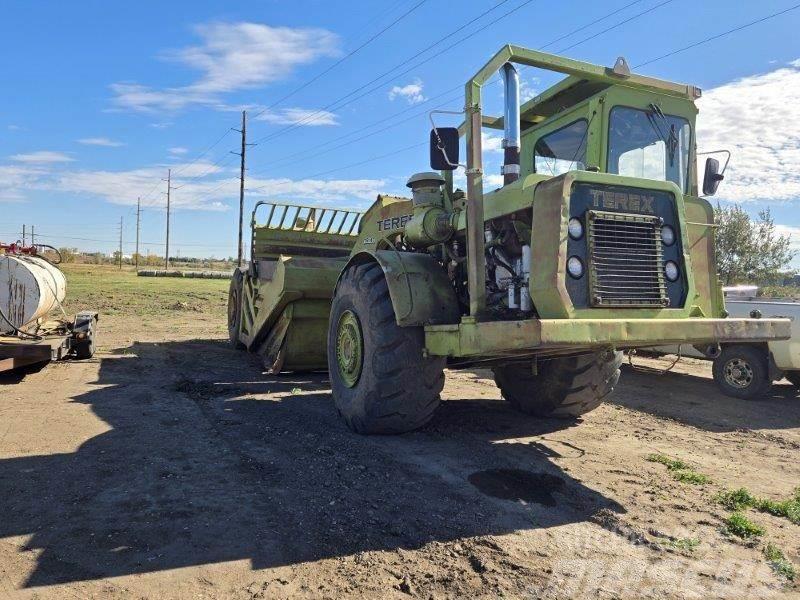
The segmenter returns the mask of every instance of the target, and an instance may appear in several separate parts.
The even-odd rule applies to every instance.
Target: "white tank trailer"
[[[7,245],[0,243],[0,372],[8,371],[34,364],[71,357],[81,359],[90,358],[94,353],[98,313],[93,311],[80,312],[73,318],[67,318],[61,306],[66,296],[66,277],[58,267],[41,256],[37,251],[40,247],[25,247],[18,244]],[[56,310],[62,314],[55,315]]]
[[[0,333],[11,334],[16,329],[22,330],[58,309],[66,294],[66,279],[62,271],[52,264],[37,256],[19,255],[0,256],[0,308],[10,323],[0,317]]]

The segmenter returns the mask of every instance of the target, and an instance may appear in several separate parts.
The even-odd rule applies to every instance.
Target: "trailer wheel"
[[[239,335],[241,326],[242,312],[242,305],[243,283],[244,275],[242,270],[237,268],[232,276],[229,288],[228,305],[228,328],[230,344],[237,349],[243,349],[245,345],[240,342]]]
[[[94,356],[96,349],[97,319],[92,318],[86,326],[85,336],[81,341],[74,344],[73,347],[74,357],[78,360],[86,360],[90,359]]]
[[[798,388],[800,388],[800,371],[788,371],[784,372],[784,377],[793,385]]]
[[[768,356],[762,347],[751,345],[728,345],[723,347],[721,354],[713,361],[713,377],[721,392],[731,397],[750,400],[764,396],[769,391],[772,382],[769,373]]]
[[[445,358],[431,358],[423,356],[424,336],[423,327],[401,327],[397,325],[384,273],[377,263],[353,265],[344,272],[336,290],[332,304],[328,335],[328,364],[335,406],[349,428],[361,434],[397,434],[417,429],[429,421],[438,405],[444,382]]]
[[[612,391],[619,378],[622,359],[622,352],[604,351],[590,354],[540,360],[537,364],[537,373],[534,375],[531,363],[513,363],[493,368],[496,382],[504,399],[517,409],[525,413],[541,417],[574,418],[597,408]]]

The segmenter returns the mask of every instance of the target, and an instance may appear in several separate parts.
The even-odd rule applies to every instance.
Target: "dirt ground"
[[[748,542],[726,532],[723,522],[731,513],[713,499],[720,490],[747,487],[753,494],[777,500],[789,498],[800,483],[800,398],[784,380],[766,400],[745,403],[718,394],[706,363],[685,360],[667,375],[626,367],[614,399],[576,423],[532,419],[518,414],[502,401],[488,371],[449,372],[441,407],[432,423],[419,432],[395,437],[363,437],[350,433],[336,416],[325,375],[267,377],[255,359],[229,348],[225,340],[222,286],[216,286],[210,303],[167,303],[155,313],[103,315],[101,350],[92,361],[62,363],[0,380],[0,597],[69,598],[505,597],[510,598],[784,598],[800,596],[799,588],[767,562],[762,552],[767,542],[782,550],[788,561],[800,566],[800,524],[750,509],[745,515],[766,531]],[[685,461],[712,480],[704,486],[678,481],[666,466],[646,460],[654,452]],[[669,361],[635,358],[638,367],[663,368]]]

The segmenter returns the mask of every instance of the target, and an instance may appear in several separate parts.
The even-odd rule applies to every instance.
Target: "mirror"
[[[430,165],[433,170],[442,171],[450,171],[454,170],[458,167],[459,153],[459,134],[457,128],[435,128],[430,131]]]
[[[719,160],[710,157],[706,159],[703,183],[703,196],[713,196],[716,192],[720,182],[725,178],[719,171]]]

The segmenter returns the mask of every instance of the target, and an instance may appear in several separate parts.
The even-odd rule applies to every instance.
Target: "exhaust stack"
[[[505,63],[502,68],[502,75],[504,83],[504,138],[502,144],[504,151],[504,162],[502,172],[505,186],[519,179],[520,175],[520,140],[521,136],[519,87],[519,75],[512,63]]]

